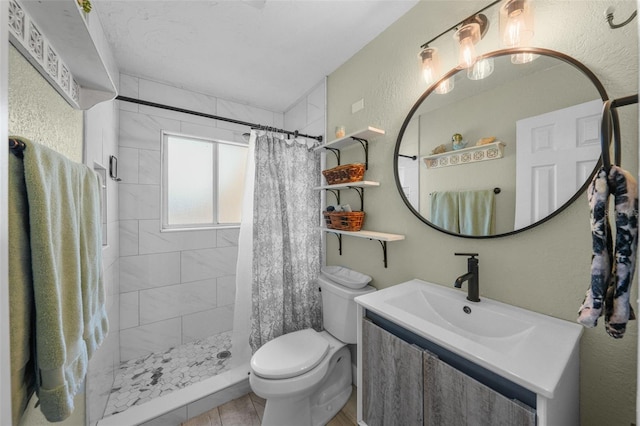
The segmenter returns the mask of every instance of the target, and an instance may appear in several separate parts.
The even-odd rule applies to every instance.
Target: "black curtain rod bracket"
[[[247,126],[253,129],[267,130],[279,133],[287,134],[296,137],[300,137],[312,139],[322,142],[324,137],[320,136],[313,136],[300,133],[296,130],[292,131],[270,127],[248,122],[229,118],[176,107],[143,100],[122,96],[116,96],[116,100],[122,101],[173,111],[212,119]]]

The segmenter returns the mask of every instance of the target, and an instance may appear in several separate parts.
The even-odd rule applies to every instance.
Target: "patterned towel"
[[[629,301],[629,291],[635,269],[638,227],[638,212],[637,183],[631,174],[617,166],[612,166],[608,174],[603,168],[595,176],[588,189],[588,198],[591,211],[592,249],[591,283],[578,313],[578,322],[587,327],[595,327],[604,310],[606,332],[615,338],[622,338],[625,331],[627,321],[635,319],[635,315]],[[613,241],[607,211],[608,200],[610,194],[614,196],[616,216],[615,262],[614,263]]]

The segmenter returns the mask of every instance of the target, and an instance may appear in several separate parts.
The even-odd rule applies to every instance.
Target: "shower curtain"
[[[320,195],[312,188],[318,185],[320,170],[319,160],[309,141],[305,139],[285,139],[270,133],[253,131],[250,136],[242,220],[240,229],[236,283],[236,303],[234,313],[233,353],[236,360],[248,360],[253,352],[270,340],[283,334],[307,328],[321,329],[322,320],[320,300],[316,280],[319,274],[321,246],[320,229]]]

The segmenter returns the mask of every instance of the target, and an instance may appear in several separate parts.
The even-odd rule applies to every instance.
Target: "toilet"
[[[371,286],[355,289],[341,285],[322,275],[317,279],[321,289],[324,331],[318,332],[312,329],[301,330],[283,335],[268,342],[256,351],[251,360],[250,385],[254,393],[267,400],[262,422],[262,426],[315,426],[324,425],[339,412],[349,398],[352,391],[351,355],[347,344],[356,344],[357,319],[355,297],[375,291]]]

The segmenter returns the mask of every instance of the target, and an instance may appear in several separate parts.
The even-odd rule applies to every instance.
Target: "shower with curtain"
[[[234,318],[235,325],[233,347],[245,359],[266,342],[283,334],[307,328],[321,329],[322,318],[319,298],[315,281],[319,273],[321,246],[319,223],[320,199],[313,187],[317,185],[320,168],[319,156],[311,149],[316,145],[308,140],[295,138],[290,139],[280,138],[269,133],[252,131],[249,143],[249,159],[243,205],[243,214],[240,231],[236,299]]]
[[[151,162],[143,159],[160,154],[150,146],[141,147],[138,139],[135,148],[130,135],[145,117],[126,113],[121,115],[119,162],[123,180],[120,186],[120,226],[121,230],[120,287],[121,314],[120,337],[122,362],[110,392],[102,424],[108,425],[127,418],[144,408],[143,404],[159,397],[163,399],[163,410],[173,409],[177,399],[202,402],[208,398],[224,401],[249,391],[247,376],[251,350],[249,343],[256,347],[279,335],[296,329],[321,326],[320,305],[313,282],[320,268],[319,193],[311,189],[318,183],[320,164],[316,138],[291,131],[291,139],[276,129],[251,131],[248,146],[241,228],[158,233],[158,220],[147,219],[140,213],[144,195],[140,193],[161,180],[143,166]],[[128,184],[131,159],[137,155],[137,185]],[[126,101],[145,103],[136,99],[120,98]],[[196,409],[189,408],[189,419]]]

